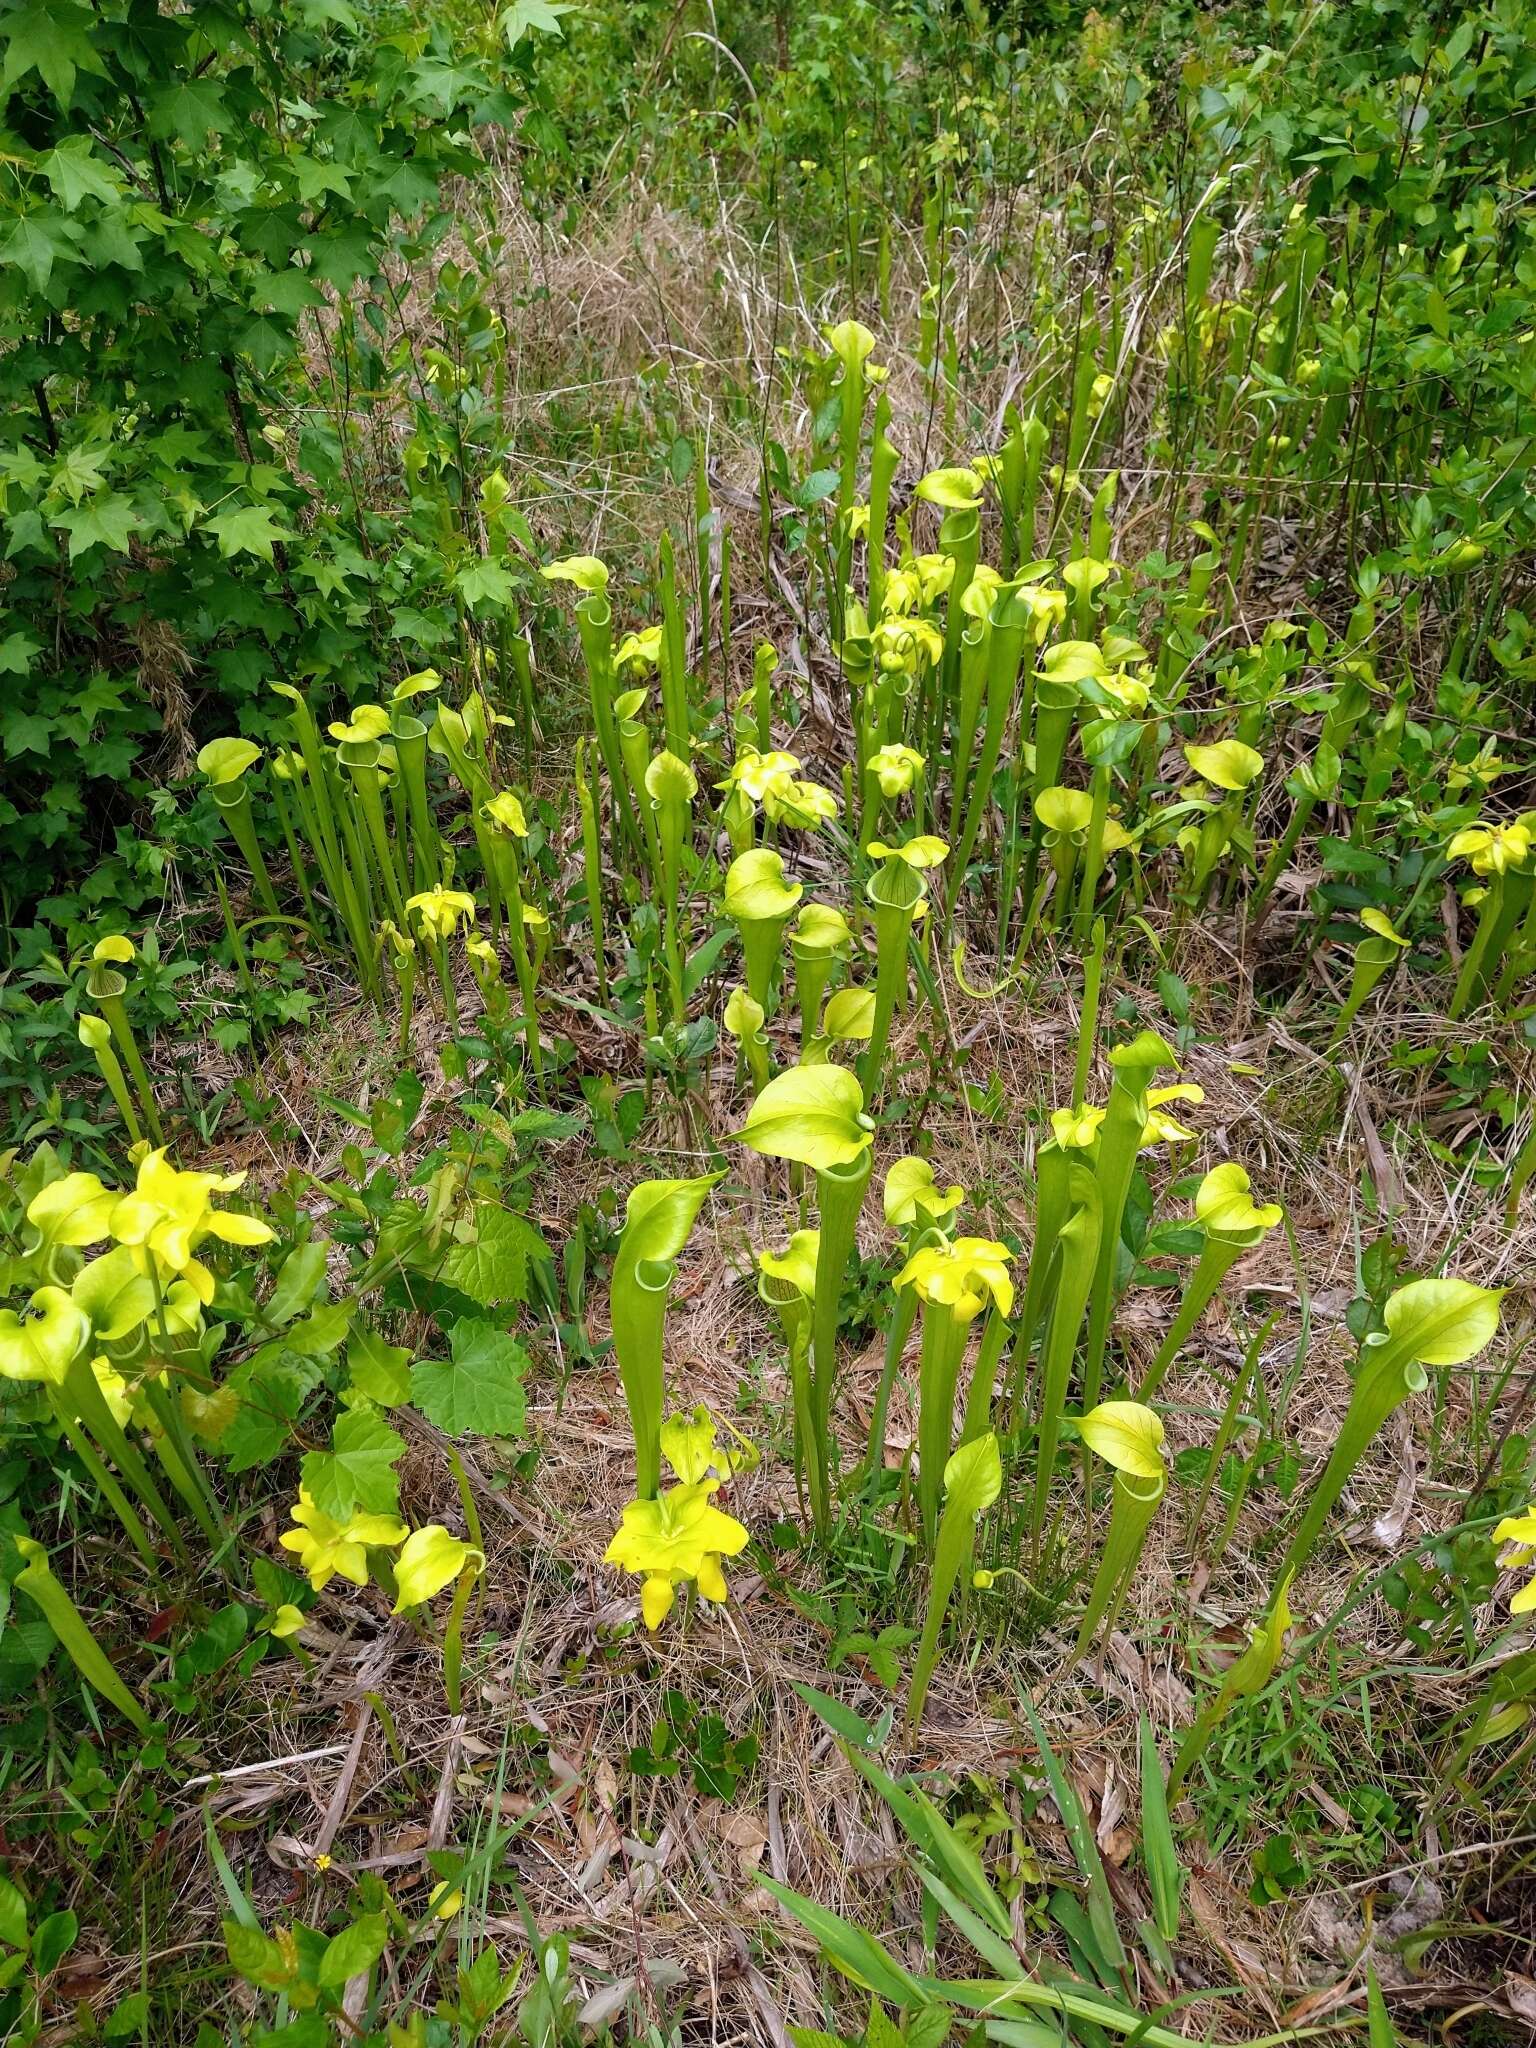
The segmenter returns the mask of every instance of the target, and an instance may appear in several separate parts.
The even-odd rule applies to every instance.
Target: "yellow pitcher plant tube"
[[[209,792],[246,863],[265,908],[272,914],[278,914],[278,903],[257,834],[247,776],[249,770],[261,757],[261,749],[248,739],[227,736],[207,743],[199,751],[196,764],[208,784]]]
[[[764,1027],[764,1013],[761,1005],[743,987],[737,986],[728,998],[723,1014],[724,1027],[740,1046],[754,1090],[760,1092],[767,1084],[770,1077],[769,1043]]]
[[[1194,1202],[1195,1220],[1204,1234],[1198,1265],[1170,1328],[1137,1389],[1138,1398],[1145,1403],[1156,1392],[1172,1362],[1236,1261],[1261,1243],[1268,1232],[1283,1221],[1284,1211],[1279,1203],[1255,1203],[1248,1174],[1238,1162],[1226,1162],[1208,1172],[1197,1189]]]
[[[62,1583],[55,1577],[44,1548],[26,1534],[16,1534],[12,1539],[23,1564],[11,1583],[36,1606],[84,1680],[122,1713],[142,1736],[149,1735],[150,1719],[96,1640],[92,1631]]]
[[[837,1319],[842,1283],[855,1246],[857,1222],[872,1168],[873,1123],[864,1110],[864,1094],[855,1074],[829,1064],[798,1066],[772,1080],[754,1102],[736,1138],[758,1153],[808,1166],[816,1175],[819,1238],[812,1320],[812,1425],[815,1455],[830,1469],[830,1416],[835,1387]]]
[[[941,1629],[956,1580],[973,1557],[976,1521],[1000,1497],[1002,1486],[1001,1461],[996,1436],[989,1432],[960,1447],[948,1460],[943,1474],[944,1506],[934,1545],[933,1562],[924,1624],[909,1690],[906,1718],[910,1729],[919,1725],[938,1652]]]
[[[1287,1600],[1293,1573],[1286,1569],[1277,1581],[1263,1620],[1253,1629],[1247,1649],[1227,1668],[1217,1693],[1198,1714],[1180,1746],[1165,1790],[1169,1803],[1175,1799],[1218,1725],[1239,1699],[1253,1697],[1269,1683],[1279,1665],[1293,1617]]]
[[[111,1035],[133,1081],[144,1126],[156,1143],[164,1143],[163,1130],[148,1073],[141,1056],[126,1007],[127,977],[123,970],[137,959],[132,942],[120,935],[111,935],[95,943],[86,977],[86,992],[110,1028]],[[112,1080],[105,1045],[98,1046],[96,1035],[86,1039],[82,1018],[82,1041],[89,1043],[110,1086]],[[125,1116],[132,1136],[137,1140],[137,1125]]]
[[[810,1495],[813,1520],[819,1535],[829,1526],[829,1449],[818,1429],[810,1362],[814,1301],[820,1246],[819,1229],[796,1230],[783,1253],[764,1249],[756,1254],[759,1299],[776,1311],[785,1339],[791,1387],[797,1474],[804,1472]]]
[[[739,1554],[749,1541],[747,1528],[711,1503],[720,1483],[713,1479],[675,1486],[651,1499],[637,1499],[624,1509],[619,1528],[605,1552],[605,1561],[644,1578],[640,1604],[647,1629],[656,1630],[673,1607],[677,1585],[694,1582],[703,1598],[720,1604],[729,1597],[721,1560]]]
[[[818,1174],[852,1165],[867,1155],[873,1143],[873,1121],[864,1114],[862,1090],[857,1078],[840,1067],[794,1068],[772,1080],[753,1102],[744,1125],[733,1136],[759,1154],[806,1165]]]
[[[1464,1365],[1486,1348],[1498,1331],[1503,1290],[1482,1287],[1452,1276],[1412,1281],[1389,1296],[1383,1310],[1384,1328],[1365,1337],[1347,1411],[1338,1429],[1327,1465],[1308,1495],[1308,1508],[1286,1551],[1281,1570],[1291,1575],[1304,1563],[1358,1461],[1388,1418],[1411,1393],[1420,1392],[1429,1384],[1424,1368]]]
[[[865,1092],[873,1102],[882,1089],[884,1061],[891,1027],[898,1005],[905,1003],[908,975],[908,945],[913,922],[927,902],[924,874],[939,867],[948,855],[948,843],[934,835],[918,834],[899,844],[872,839],[868,850],[881,864],[865,886],[865,896],[874,917],[876,948],[876,1011],[873,1031],[860,1068]]]
[[[1337,1017],[1329,1045],[1330,1052],[1342,1042],[1359,1010],[1384,977],[1411,947],[1411,942],[1400,933],[1385,912],[1368,905],[1357,914],[1368,935],[1355,947],[1350,988]]]
[[[660,1432],[665,1401],[663,1335],[667,1301],[679,1257],[707,1197],[723,1175],[718,1172],[690,1179],[645,1181],[631,1190],[626,1202],[626,1220],[615,1255],[610,1300],[614,1345],[635,1444],[638,1493],[642,1500],[653,1498],[660,1486]]]
[[[1115,1469],[1110,1524],[1078,1634],[1075,1655],[1083,1657],[1101,1626],[1111,1630],[1140,1556],[1152,1518],[1165,1493],[1167,1478],[1161,1417],[1143,1403],[1108,1400],[1076,1419],[1077,1431],[1092,1451]]]
[[[753,848],[737,857],[726,872],[723,907],[737,927],[742,942],[748,991],[768,1016],[772,1014],[772,984],[785,928],[803,896],[803,885],[787,880],[781,856],[770,848]]]
[[[1216,865],[1231,843],[1240,821],[1246,792],[1264,771],[1265,762],[1256,749],[1234,738],[1208,744],[1189,743],[1182,750],[1187,763],[1202,781],[1223,794],[1225,802],[1207,802],[1202,799],[1195,806],[1205,812],[1195,837],[1191,852],[1187,901],[1194,906],[1202,902]]]
[[[852,933],[843,912],[833,905],[813,901],[801,904],[790,939],[802,1053],[814,1034],[825,991],[840,962],[847,961],[852,949]]]
[[[1524,1571],[1536,1566],[1536,1502],[1521,1512],[1501,1519],[1492,1532],[1493,1544],[1510,1546],[1498,1560],[1503,1568]],[[1509,1604],[1511,1614],[1520,1615],[1536,1612],[1536,1570],[1531,1570],[1531,1576],[1513,1593]]]
[[[834,992],[826,1001],[817,1030],[804,1044],[799,1063],[806,1067],[828,1064],[835,1047],[854,1043],[867,1044],[873,1028],[875,1005],[874,992],[856,987],[845,987]]]
[[[77,1038],[92,1054],[123,1121],[130,1143],[137,1144],[144,1139],[139,1118],[121,1066],[112,1048],[110,1027],[104,1017],[85,1014],[77,1019]]]
[[[1116,1267],[1122,1220],[1139,1150],[1147,1140],[1147,1129],[1153,1106],[1148,1090],[1151,1077],[1160,1066],[1177,1066],[1177,1057],[1160,1034],[1143,1029],[1129,1044],[1112,1049],[1110,1059],[1115,1075],[1095,1156],[1094,1171],[1099,1186],[1101,1223],[1089,1305],[1089,1320],[1082,1380],[1084,1403],[1090,1409],[1098,1403],[1104,1354],[1116,1297]]]

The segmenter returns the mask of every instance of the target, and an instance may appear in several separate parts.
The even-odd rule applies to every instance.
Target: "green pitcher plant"
[[[776,1312],[784,1336],[790,1376],[797,1473],[804,1473],[814,1525],[823,1540],[829,1530],[831,1474],[827,1443],[819,1425],[812,1378],[810,1353],[820,1234],[815,1228],[793,1232],[784,1252],[760,1251],[757,1256],[759,1298]]]
[[[767,1086],[771,1071],[769,1041],[764,1027],[765,1019],[762,1007],[742,986],[732,989],[723,1012],[723,1025],[738,1045],[755,1093]]]
[[[902,1267],[925,1245],[942,1241],[951,1219],[964,1200],[964,1191],[957,1183],[940,1190],[930,1162],[912,1154],[895,1160],[885,1174],[881,1201],[887,1228],[902,1233]],[[921,1300],[915,1287],[895,1289],[895,1303],[888,1322],[884,1360],[871,1417],[866,1464],[870,1478],[883,1468],[889,1400]]]
[[[876,947],[875,1013],[871,1035],[859,1068],[866,1096],[875,1100],[882,1090],[885,1055],[894,1016],[905,1003],[908,981],[908,944],[914,921],[927,906],[926,874],[940,866],[948,855],[947,843],[934,835],[917,834],[898,844],[872,840],[867,851],[881,864],[865,886],[865,896],[873,915]]]
[[[1355,947],[1349,990],[1336,1018],[1328,1049],[1333,1053],[1344,1041],[1357,1014],[1378,986],[1410,949],[1411,942],[1400,934],[1386,913],[1368,905],[1357,914],[1367,934]]]
[[[210,741],[198,751],[196,766],[204,777],[213,800],[250,873],[265,908],[275,916],[280,909],[254,822],[251,795],[247,780],[248,771],[261,757],[261,748],[247,739],[231,737]]]
[[[687,1179],[644,1181],[631,1190],[626,1203],[626,1221],[615,1253],[611,1289],[611,1312],[615,1350],[635,1446],[638,1497],[643,1501],[655,1498],[660,1485],[661,1431],[665,1395],[664,1326],[668,1297],[679,1258],[707,1197],[724,1175],[718,1172]]]
[[[1184,899],[1192,908],[1204,903],[1215,869],[1241,830],[1248,791],[1264,772],[1263,755],[1240,740],[1230,738],[1210,743],[1184,745],[1183,756],[1201,783],[1220,793],[1214,798],[1206,797],[1199,787],[1184,798],[1202,814],[1189,851]]]
[[[742,943],[747,990],[767,1018],[773,1015],[774,980],[785,930],[804,893],[802,884],[786,879],[782,857],[771,848],[758,847],[738,855],[726,872],[723,903],[727,916],[736,924]]]
[[[914,1730],[919,1726],[937,1658],[942,1627],[954,1587],[973,1554],[978,1517],[997,1502],[1002,1490],[1002,1469],[997,1437],[989,1431],[957,1449],[946,1463],[943,1475],[944,1508],[936,1533],[923,1628],[909,1689],[906,1713],[907,1726]]]
[[[852,951],[852,935],[846,918],[836,906],[812,901],[801,903],[790,938],[802,1051],[815,1035],[824,996],[839,966],[847,961]]]
[[[1115,1274],[1124,1212],[1139,1151],[1147,1139],[1149,1121],[1158,1105],[1152,1101],[1148,1086],[1158,1068],[1177,1064],[1177,1056],[1158,1033],[1144,1029],[1129,1044],[1114,1048],[1108,1056],[1115,1075],[1097,1139],[1094,1169],[1100,1196],[1100,1226],[1091,1293],[1082,1383],[1084,1408],[1096,1407],[1101,1389],[1104,1354],[1115,1301]]]
[[[918,1472],[917,1498],[926,1545],[931,1555],[937,1534],[943,1476],[950,1454],[958,1378],[971,1325],[984,1310],[992,1310],[1005,1324],[1014,1300],[1008,1247],[994,1240],[962,1236],[922,1246],[913,1253],[896,1277],[897,1290],[911,1288],[922,1301],[922,1347],[919,1367]]]
[[[11,1582],[38,1610],[83,1680],[123,1715],[141,1736],[148,1737],[151,1727],[150,1718],[98,1642],[86,1619],[53,1571],[44,1547],[27,1535],[18,1533],[12,1539],[24,1565]]]
[[[1447,1012],[1455,1020],[1482,1000],[1503,966],[1503,955],[1533,902],[1536,865],[1531,856],[1536,842],[1536,812],[1507,823],[1480,822],[1455,833],[1446,850],[1451,859],[1466,859],[1482,885],[1477,892],[1477,925],[1460,967]]]
[[[1195,1220],[1204,1235],[1197,1267],[1166,1335],[1137,1389],[1137,1399],[1145,1404],[1158,1389],[1172,1363],[1236,1261],[1262,1243],[1266,1235],[1284,1219],[1281,1204],[1254,1202],[1248,1173],[1237,1162],[1227,1162],[1211,1170],[1202,1181],[1194,1197]]]
[[[1384,1327],[1364,1339],[1348,1406],[1323,1472],[1309,1492],[1306,1510],[1285,1551],[1280,1576],[1291,1577],[1303,1566],[1356,1465],[1392,1413],[1412,1394],[1423,1391],[1428,1383],[1425,1367],[1446,1368],[1466,1363],[1485,1349],[1498,1331],[1503,1290],[1483,1287],[1456,1277],[1412,1281],[1388,1296],[1383,1312]]]
[[[1110,1521],[1078,1633],[1075,1657],[1084,1657],[1102,1628],[1106,1638],[1111,1632],[1140,1557],[1152,1519],[1167,1490],[1164,1425],[1156,1412],[1139,1401],[1106,1401],[1073,1420],[1082,1442],[1114,1469]]]
[[[698,782],[690,765],[665,750],[651,760],[644,774],[644,792],[654,809],[659,847],[658,883],[662,910],[663,941],[673,1022],[680,1026],[686,1022],[682,940],[680,936],[679,905],[682,888],[682,853]]]
[[[138,953],[129,939],[113,934],[95,943],[86,979],[86,993],[108,1025],[118,1053],[132,1078],[140,1119],[156,1144],[164,1144],[164,1134],[153,1090],[132,1026],[125,1000],[129,981],[123,970],[135,961]],[[98,1062],[111,1087],[110,1070],[98,1053]],[[130,1135],[138,1135],[131,1124]]]
[[[830,1473],[832,1459],[830,1420],[837,1375],[836,1342],[841,1288],[855,1245],[858,1219],[872,1169],[873,1122],[864,1112],[864,1096],[856,1075],[843,1068],[830,1064],[798,1066],[775,1077],[756,1097],[735,1139],[761,1155],[809,1167],[815,1175],[818,1233],[811,1329],[813,1454]]]
[[[1271,1681],[1284,1653],[1286,1637],[1294,1622],[1287,1600],[1293,1574],[1287,1570],[1278,1578],[1261,1620],[1253,1627],[1247,1647],[1228,1668],[1215,1695],[1202,1707],[1182,1740],[1166,1785],[1166,1796],[1170,1805],[1177,1797],[1207,1747],[1218,1725],[1241,1699],[1254,1697]]]

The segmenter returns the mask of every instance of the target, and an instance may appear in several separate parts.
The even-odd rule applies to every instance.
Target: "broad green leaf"
[[[272,564],[274,545],[292,540],[292,534],[277,523],[270,508],[263,504],[248,504],[209,516],[202,524],[215,536],[221,556],[227,558],[247,553]]]
[[[65,1909],[46,1917],[33,1932],[31,1949],[33,1967],[40,1978],[46,1978],[54,1972],[73,1946],[79,1934],[79,1922],[73,1910]]]
[[[210,135],[225,133],[233,124],[224,102],[224,88],[217,80],[188,73],[150,100],[148,114],[149,133],[159,139],[178,138],[193,153],[206,151]]]
[[[404,1439],[377,1413],[361,1407],[340,1412],[334,1426],[331,1450],[307,1452],[301,1464],[302,1482],[321,1511],[344,1523],[357,1508],[370,1513],[395,1513],[399,1503],[399,1481],[394,1469],[405,1448]]]
[[[454,1244],[440,1262],[432,1261],[438,1278],[483,1307],[522,1303],[527,1299],[529,1258],[547,1261],[550,1257],[549,1247],[534,1225],[518,1214],[493,1202],[480,1202],[473,1211],[472,1224],[475,1234],[471,1242]]]
[[[573,0],[513,0],[498,19],[509,50],[514,50],[524,37],[531,34],[564,35],[559,19],[572,10]]]
[[[327,1244],[323,1239],[314,1239],[296,1246],[285,1258],[278,1272],[272,1293],[264,1306],[263,1314],[270,1327],[282,1327],[312,1307],[325,1275]]]
[[[37,160],[37,168],[48,181],[56,197],[68,212],[74,212],[84,199],[91,198],[110,203],[115,200],[121,189],[121,180],[114,166],[96,153],[89,136],[76,135],[67,137]]]
[[[4,40],[5,54],[0,83],[7,91],[34,69],[62,108],[71,104],[77,72],[105,75],[105,67],[87,32],[93,23],[93,10],[72,0],[35,0],[0,17],[0,35]]]
[[[411,1353],[407,1347],[390,1345],[375,1331],[366,1328],[351,1333],[348,1340],[347,1359],[350,1387],[381,1407],[400,1406],[410,1398],[409,1371]]]
[[[411,1397],[428,1420],[449,1435],[518,1436],[524,1433],[526,1402],[522,1379],[530,1361],[515,1337],[487,1322],[467,1319],[455,1324],[450,1334],[450,1360],[418,1360],[410,1370]]]
[[[142,524],[131,500],[123,493],[103,492],[87,500],[77,507],[54,514],[52,522],[68,534],[68,557],[72,563],[90,547],[99,545],[118,553],[126,553],[132,535]]]
[[[0,1941],[14,1948],[24,1948],[28,1942],[26,1900],[19,1888],[7,1877],[0,1875]]]
[[[233,1474],[266,1464],[289,1448],[294,1428],[305,1402],[322,1375],[318,1357],[303,1357],[276,1344],[264,1347],[235,1369],[224,1386],[238,1401],[234,1416],[218,1435],[217,1447]]]

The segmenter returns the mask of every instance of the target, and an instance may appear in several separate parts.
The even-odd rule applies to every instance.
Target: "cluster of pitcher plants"
[[[769,642],[736,662],[726,572],[701,542],[702,616],[689,618],[670,543],[662,544],[657,619],[617,630],[605,564],[588,554],[549,563],[544,578],[572,591],[592,728],[574,750],[576,913],[527,855],[532,792],[511,787],[496,706],[523,677],[529,649],[451,680],[427,669],[323,728],[304,692],[284,683],[289,736],[268,753],[240,738],[205,745],[197,764],[251,881],[242,915],[216,876],[233,963],[248,981],[250,932],[274,921],[349,952],[361,994],[410,1035],[422,999],[458,1034],[466,985],[520,1057],[504,1076],[514,1096],[549,1092],[561,992],[540,985],[552,953],[584,958],[599,1017],[620,974],[642,984],[646,1068],[710,1016],[731,1048],[714,1097],[737,1105],[707,1146],[723,1163],[690,1179],[644,1179],[629,1192],[609,1289],[613,1350],[634,1439],[635,1485],[605,1559],[633,1579],[649,1630],[695,1596],[719,1604],[751,1530],[721,1503],[761,1453],[668,1373],[666,1313],[678,1262],[723,1180],[754,1176],[780,1228],[755,1245],[751,1278],[782,1360],[793,1471],[812,1544],[826,1551],[847,1515],[873,1508],[903,1532],[923,1581],[923,1621],[907,1676],[907,1717],[918,1723],[955,1609],[1056,1585],[1079,1658],[1115,1627],[1168,1491],[1163,1389],[1206,1310],[1286,1219],[1237,1159],[1208,1160],[1193,1189],[1186,1239],[1197,1247],[1150,1357],[1118,1333],[1128,1208],[1144,1154],[1194,1162],[1201,1094],[1158,1032],[1100,1033],[1101,993],[1130,934],[1226,914],[1261,929],[1320,811],[1365,849],[1379,832],[1405,722],[1369,657],[1377,600],[1366,578],[1341,639],[1276,624],[1222,658],[1213,697],[1194,658],[1223,555],[1211,535],[1163,580],[1160,623],[1113,553],[1114,478],[1089,491],[1056,465],[1046,422],[1013,410],[1001,449],[896,488],[900,464],[870,332],[852,320],[827,331],[840,418],[838,467],[807,562],[830,636],[835,745]],[[223,1202],[240,1178],[177,1168],[126,1004],[134,947],[108,936],[89,960],[80,1030],[121,1113],[137,1177],[121,1190],[41,1156],[16,1174],[22,1233],[0,1329],[0,1373],[34,1385],[149,1571],[192,1523],[218,1554],[232,1542],[191,1425],[219,1402],[208,1245],[264,1246],[271,1226]],[[950,1042],[946,1000],[1004,1000],[1056,970],[1075,975],[1080,1019],[1070,1098],[1038,1106],[1028,1253],[1002,1238],[900,1138],[912,1050]],[[1252,1618],[1253,1645],[1202,1710],[1173,1767],[1181,1784],[1221,1715],[1277,1668],[1297,1581],[1359,1461],[1400,1403],[1492,1341],[1499,1293],[1442,1275],[1400,1285],[1360,1344],[1339,1432]],[[334,1578],[381,1584],[404,1612],[456,1586],[443,1655],[456,1702],[463,1618],[484,1554],[461,1470],[468,1540],[399,1517],[395,1435],[370,1384],[346,1389],[332,1453],[302,1484],[282,1543],[318,1592]],[[1494,817],[1462,801],[1418,822],[1437,843],[1424,875],[1462,867],[1473,880],[1448,1013],[1507,1003],[1536,952],[1536,816]],[[874,1217],[887,1233],[882,1370],[855,1430],[843,1305]],[[1382,910],[1363,907],[1347,991],[1324,1022],[1335,1045],[1413,943]],[[93,1686],[131,1707],[40,1557],[21,1575]],[[1233,1441],[1252,1356],[1230,1382],[1210,1465]],[[966,978],[967,946],[991,958],[991,988]],[[713,661],[727,680],[723,713],[700,687]],[[281,1605],[271,1632],[297,1637],[303,1616]]]

